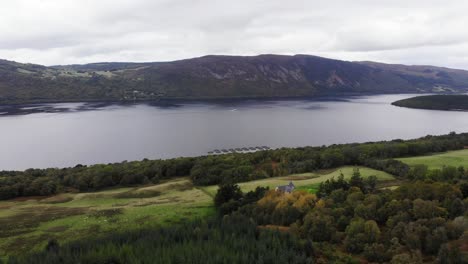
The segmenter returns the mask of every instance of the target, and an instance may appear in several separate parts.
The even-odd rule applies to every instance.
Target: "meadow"
[[[20,198],[0,202],[0,256],[4,256],[42,249],[50,239],[56,239],[61,243],[93,236],[102,235],[112,232],[126,230],[134,230],[146,227],[162,226],[214,215],[215,211],[212,200],[219,186],[195,187],[188,178],[178,178],[160,184],[145,186],[125,188],[115,188],[97,192],[77,193],[66,193],[48,197],[32,197]],[[253,190],[258,186],[274,188],[279,185],[286,185],[292,180],[299,190],[305,190],[314,193],[321,182],[333,177],[337,178],[342,172],[346,178],[351,177],[354,167],[348,166],[336,169],[258,180],[239,184],[242,190],[246,192]],[[377,176],[380,181],[387,181],[395,179],[391,174],[359,166],[361,174],[364,178],[373,175]]]
[[[313,193],[316,192],[320,183],[334,177],[335,179],[339,177],[342,172],[345,179],[349,179],[352,175],[354,169],[359,168],[362,177],[366,178],[370,176],[376,176],[379,181],[387,181],[394,180],[393,176],[385,172],[376,170],[370,168],[362,167],[345,166],[336,169],[322,170],[314,172],[298,174],[293,174],[286,176],[270,178],[246,182],[238,184],[244,192],[252,191],[257,187],[268,187],[273,190],[276,186],[285,185],[292,181],[298,190],[307,190]],[[213,196],[215,195],[218,188],[218,186],[209,186],[201,188],[207,192],[207,193]]]
[[[439,169],[445,166],[455,166],[453,167],[465,166],[465,168],[468,164],[468,149],[463,149],[463,150],[444,152],[446,153],[439,153],[430,155],[420,156],[405,158],[401,158],[397,159],[411,166],[420,165],[424,165],[428,166],[428,169]]]
[[[0,201],[0,256],[9,255],[42,249],[50,239],[56,239],[61,243],[96,235],[109,233],[114,231],[131,230],[147,227],[160,226],[178,223],[192,219],[205,217],[214,214],[215,210],[212,204],[212,198],[200,190],[194,187],[188,178],[180,178],[156,185],[131,188],[121,188],[89,193],[61,194],[50,197],[34,197],[4,201]]]

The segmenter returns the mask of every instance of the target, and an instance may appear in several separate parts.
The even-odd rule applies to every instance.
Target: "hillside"
[[[394,105],[402,107],[421,109],[438,110],[450,110],[455,111],[468,110],[468,95],[432,95],[428,96],[419,96],[401,100],[391,103]]]
[[[98,63],[81,65],[54,66],[50,67],[0,60],[0,103],[7,104],[34,102],[79,101],[121,101],[175,99],[257,98],[306,97],[364,93],[369,94],[392,93],[447,92],[465,92],[468,88],[468,71],[428,66],[416,66],[394,65],[371,62],[352,62],[336,60],[307,55],[284,56],[280,55],[261,55],[259,56],[209,56],[170,62],[140,63]]]
[[[72,168],[30,169],[25,171],[0,171],[0,239],[0,263],[245,263],[260,263],[264,256],[272,257],[263,263],[437,263],[467,263],[468,224],[467,220],[468,178],[464,146],[468,145],[468,134],[451,133],[443,136],[428,136],[413,140],[398,140],[321,147],[285,148],[252,153],[214,155],[202,157],[164,160],[147,160],[88,166],[79,165]],[[291,193],[268,190],[290,182],[294,182],[296,189]]]

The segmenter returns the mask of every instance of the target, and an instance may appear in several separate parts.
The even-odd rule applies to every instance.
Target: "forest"
[[[431,95],[427,96],[419,96],[401,100],[392,103],[393,105],[402,107],[422,109],[439,110],[448,110],[459,111],[468,110],[468,95]]]
[[[57,241],[51,240],[42,252],[9,258],[8,263],[370,263],[452,263],[467,263],[466,247],[468,242],[468,173],[461,167],[448,173],[443,171],[448,177],[433,178],[433,172],[424,168],[412,168],[407,175],[413,175],[395,189],[376,189],[373,178],[363,179],[357,168],[349,180],[344,180],[342,176],[322,183],[317,194],[300,191],[286,193],[259,187],[253,191],[244,194],[237,184],[222,183],[213,199],[219,214],[213,218],[194,221],[171,227],[122,233],[60,245]]]
[[[284,175],[314,171],[320,169],[335,168],[345,165],[360,165],[384,171],[401,178],[405,178],[410,170],[409,166],[395,158],[421,155],[431,153],[462,149],[468,145],[468,133],[457,134],[453,132],[447,135],[437,136],[428,136],[411,140],[397,140],[356,144],[349,144],[315,147],[287,148],[244,154],[231,154],[161,160],[147,160],[95,165],[90,166],[80,165],[70,168],[29,169],[24,171],[0,171],[0,200],[28,196],[44,196],[67,192],[83,192],[101,190],[109,187],[142,185],[182,176],[189,176],[196,186],[201,186],[225,183],[235,183]]]

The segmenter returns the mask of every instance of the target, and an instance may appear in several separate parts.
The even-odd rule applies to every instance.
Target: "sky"
[[[320,0],[209,0],[17,0],[2,2],[0,10],[0,58],[22,62],[47,65],[74,64],[109,61],[129,61],[136,62],[177,60],[213,54],[236,55],[280,54],[308,54],[353,61],[369,60],[390,63],[435,65],[455,68],[468,69],[468,1],[462,0]]]

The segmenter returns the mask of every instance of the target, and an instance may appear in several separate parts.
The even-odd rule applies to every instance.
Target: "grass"
[[[154,226],[172,224],[214,214],[214,208],[212,204],[212,198],[202,191],[193,187],[189,179],[183,178],[156,185],[137,188],[122,188],[92,193],[63,194],[43,199],[33,199],[22,201],[13,200],[0,202],[0,257],[42,249],[49,239],[55,238],[61,243],[73,240],[115,231],[122,231]]]
[[[282,185],[286,185],[291,181],[293,181],[297,189],[307,190],[311,192],[316,192],[320,183],[333,177],[338,178],[341,172],[348,180],[351,176],[355,167],[347,166],[336,169],[320,171],[316,172],[300,174],[295,174],[287,176],[271,178],[247,182],[239,183],[239,185],[244,192],[254,190],[257,186],[268,187],[273,190],[277,186]],[[363,178],[365,178],[374,175],[381,181],[394,180],[393,176],[387,173],[380,171],[364,167],[358,167]],[[218,186],[207,186],[202,189],[213,197],[216,193]]]
[[[98,192],[61,194],[50,197],[37,197],[5,201],[0,201],[0,260],[6,256],[42,249],[50,239],[56,239],[61,243],[116,231],[134,230],[149,227],[173,224],[213,215],[215,211],[212,200],[217,190],[217,186],[199,187],[194,187],[188,178],[179,178],[161,184],[131,188],[116,188]],[[349,179],[355,167],[343,167],[338,169],[285,176],[254,181],[239,184],[244,191],[254,190],[258,186],[267,186],[271,188],[294,181],[298,189],[307,190],[313,193],[317,191],[319,183],[333,177],[337,177],[342,173]],[[395,179],[390,174],[368,168],[360,167],[360,172],[363,177],[374,175],[382,181]]]
[[[423,156],[397,159],[411,166],[420,165],[427,165],[429,169],[439,169],[445,166],[456,166],[454,167],[462,166],[466,166],[468,163],[468,149],[453,151],[437,154]]]

